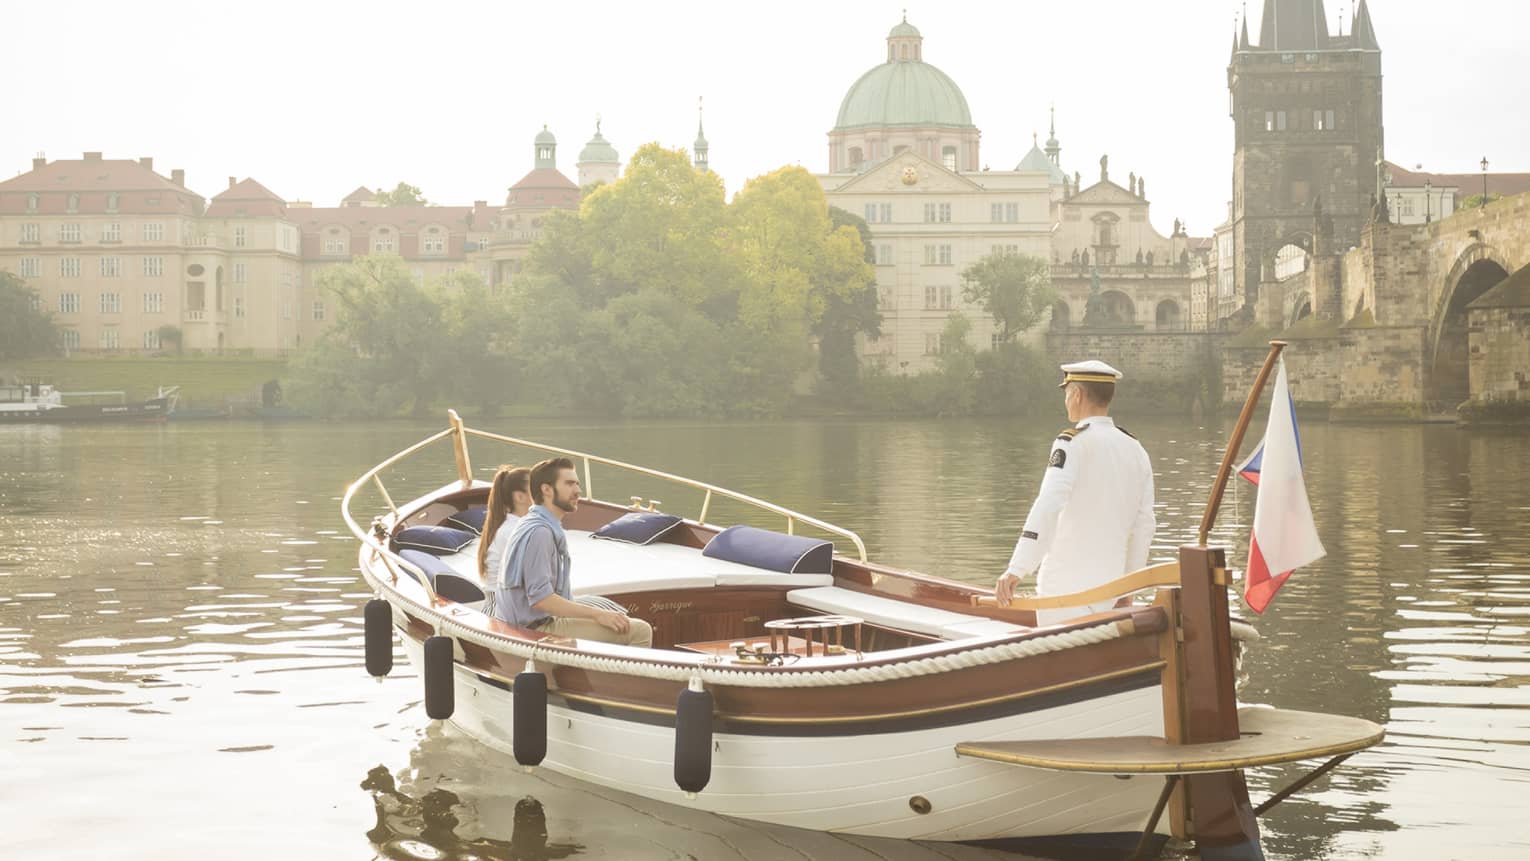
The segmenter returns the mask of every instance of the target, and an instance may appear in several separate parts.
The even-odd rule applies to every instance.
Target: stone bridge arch
[[[1469,349],[1466,305],[1506,278],[1516,269],[1498,247],[1476,241],[1459,253],[1441,283],[1441,288],[1430,310],[1429,325],[1425,349],[1424,399],[1448,410],[1453,408],[1470,397],[1468,370]]]

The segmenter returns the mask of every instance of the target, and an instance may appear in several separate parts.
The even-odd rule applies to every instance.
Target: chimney
[[[46,166],[47,160],[45,156],[36,156],[32,161],[32,170],[38,170]]]
[[[153,157],[140,157],[139,162],[141,166],[151,171],[153,170]]]
[[[89,161],[102,161],[102,152],[85,152],[83,155],[84,160]]]
[[[234,176],[228,176],[228,186],[231,190],[237,183],[237,178]]]
[[[172,169],[171,176],[172,183],[178,186],[185,187],[185,171],[182,169]]]

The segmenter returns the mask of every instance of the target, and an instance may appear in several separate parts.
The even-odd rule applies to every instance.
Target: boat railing
[[[465,490],[472,485],[472,467],[467,445],[467,437],[476,437],[571,459],[582,465],[584,490],[587,496],[592,496],[592,467],[597,464],[656,479],[703,492],[703,497],[696,522],[705,526],[714,498],[728,499],[785,519],[787,534],[795,534],[800,524],[849,540],[855,547],[859,562],[867,562],[867,552],[863,540],[852,531],[788,508],[716,485],[592,454],[466,427],[453,409],[449,414],[451,426],[399,451],[366,471],[347,487],[342,498],[342,516],[353,535],[379,557],[394,575],[401,569],[421,582],[434,600],[434,593],[424,572],[387,548],[387,542],[370,525],[363,528],[351,511],[352,502],[364,486],[373,486],[396,518],[400,511],[381,477],[385,470],[441,440],[451,439],[459,480]]]
[[[702,492],[703,496],[696,522],[705,525],[714,499],[718,497],[734,501],[785,519],[786,534],[796,534],[797,525],[805,525],[829,534],[845,538],[855,546],[859,561],[867,562],[867,554],[864,542],[857,534],[847,529],[767,501],[712,484],[657,470],[582,452],[461,426],[453,411],[454,434],[459,427],[464,438],[458,454],[459,477],[465,482],[470,481],[471,471],[467,465],[465,437],[471,436],[526,448],[577,461],[582,467],[584,493],[592,497],[592,465],[597,464],[622,470]]]

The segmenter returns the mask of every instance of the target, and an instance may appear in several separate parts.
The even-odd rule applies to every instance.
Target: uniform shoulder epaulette
[[[1133,439],[1137,439],[1134,434],[1133,434],[1125,428],[1117,424],[1117,429],[1124,433],[1129,437]]]
[[[1091,425],[1085,425],[1082,427],[1070,427],[1065,429],[1058,435],[1057,439],[1061,441],[1070,441],[1088,429]]]

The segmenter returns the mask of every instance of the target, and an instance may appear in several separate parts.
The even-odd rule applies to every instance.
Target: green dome
[[[1065,176],[1059,167],[1033,143],[1033,146],[1015,169],[1018,172],[1046,172],[1049,176],[1049,184],[1063,184]]]
[[[892,126],[922,126],[973,127],[970,111],[961,90],[951,78],[932,65],[919,61],[889,61],[871,69],[853,84],[842,102],[835,129]]]
[[[556,144],[556,137],[544,126],[543,130],[536,135],[533,143],[540,144]]]
[[[597,132],[581,151],[578,159],[578,163],[619,163],[619,156],[614,147],[605,139],[597,127]]]
[[[890,30],[889,38],[906,37],[921,37],[920,31],[915,27],[907,22],[906,18]]]

